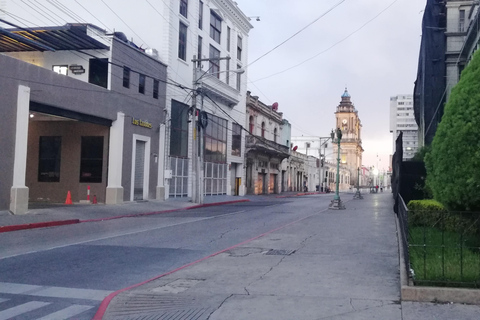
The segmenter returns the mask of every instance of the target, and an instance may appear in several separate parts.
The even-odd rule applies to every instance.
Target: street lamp
[[[341,128],[337,128],[336,132],[338,148],[337,163],[336,184],[336,190],[334,198],[331,202],[329,206],[329,209],[337,210],[341,210],[345,209],[345,207],[340,198],[339,193],[339,175],[340,153],[340,144],[342,136]],[[335,137],[335,133],[332,129],[331,135],[332,143],[333,143]]]
[[[363,199],[363,195],[362,197],[359,187],[360,179],[360,169],[358,166],[357,173],[358,171],[357,176],[357,190],[353,198],[354,199]]]

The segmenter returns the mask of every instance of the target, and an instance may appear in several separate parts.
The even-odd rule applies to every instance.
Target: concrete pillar
[[[124,198],[123,195],[122,177],[123,157],[124,134],[125,118],[125,114],[121,112],[117,112],[117,120],[114,121],[110,129],[109,150],[109,157],[108,178],[106,192],[106,204],[117,204],[122,203]]]
[[[26,174],[27,152],[28,135],[29,113],[30,92],[30,88],[25,86],[19,85],[17,99],[17,111],[15,137],[14,167],[13,170],[13,184],[11,188],[10,203],[10,211],[14,214],[25,214],[28,209],[29,190],[25,184]]]
[[[166,136],[166,128],[165,124],[160,124],[159,137],[159,144],[158,167],[158,177],[156,191],[156,200],[165,200],[169,197],[165,187],[165,172],[166,168],[165,164],[166,158],[165,152]]]

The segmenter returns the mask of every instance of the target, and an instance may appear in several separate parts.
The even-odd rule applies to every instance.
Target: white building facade
[[[403,159],[406,160],[410,159],[414,156],[418,149],[419,144],[418,137],[418,126],[415,120],[413,105],[413,95],[409,94],[404,94],[391,97],[390,100],[390,132],[393,133],[392,150],[395,150],[395,142],[400,132],[403,132]]]

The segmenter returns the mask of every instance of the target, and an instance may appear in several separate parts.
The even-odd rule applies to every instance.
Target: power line
[[[369,20],[357,29],[339,41],[335,43],[326,49],[307,59],[293,66],[282,71],[278,72],[266,77],[258,79],[250,83],[261,81],[283,73],[298,67],[309,61],[310,61],[322,54],[330,50],[346,40],[361,30],[377,18],[386,11],[397,2],[399,0],[395,0],[391,3],[384,9],[375,16]]]
[[[336,4],[313,21],[305,26],[305,27],[301,29],[290,37],[269,51],[259,57],[245,67],[246,69],[249,65],[250,66],[259,60],[275,50],[296,36],[319,20],[347,0],[342,0]]]
[[[94,15],[78,1],[76,0],[74,0],[76,3],[86,11],[99,22],[108,30],[110,30],[103,22]]]

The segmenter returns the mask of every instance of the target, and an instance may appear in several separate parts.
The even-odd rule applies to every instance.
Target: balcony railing
[[[289,157],[290,153],[288,147],[266,139],[259,137],[251,135],[246,135],[246,151],[256,151],[263,152],[270,155],[283,159]]]

